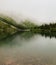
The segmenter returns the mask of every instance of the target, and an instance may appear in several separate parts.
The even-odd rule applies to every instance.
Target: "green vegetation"
[[[0,21],[0,38],[3,38],[13,34],[17,31],[16,28],[10,25],[5,23],[2,21]]]
[[[36,33],[48,36],[49,34],[51,38],[51,34],[52,35],[54,36],[54,32],[56,36],[56,23],[51,24],[50,22],[50,24],[46,24],[39,26],[27,20],[24,21],[20,23],[19,24],[15,22],[12,18],[5,16],[1,15],[0,18],[0,39],[3,38],[4,38],[8,36],[12,35],[18,32],[18,33],[21,32],[27,32]]]
[[[32,32],[38,29],[38,26],[30,21],[26,20],[19,25],[21,25],[27,30]]]
[[[41,29],[45,31],[52,32],[56,32],[56,23],[51,24],[51,22],[49,25],[47,24],[40,26],[40,30]]]

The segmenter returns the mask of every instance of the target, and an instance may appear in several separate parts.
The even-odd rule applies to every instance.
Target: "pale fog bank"
[[[35,23],[39,24],[48,23],[53,22],[51,23],[56,23],[56,0],[0,0],[0,13],[7,15],[11,17],[15,20],[17,21],[15,22],[21,22],[23,19],[23,22],[26,18],[27,19]]]

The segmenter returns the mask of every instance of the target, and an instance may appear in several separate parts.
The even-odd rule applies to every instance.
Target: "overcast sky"
[[[5,12],[3,13],[7,12],[5,13],[9,12],[13,14],[18,14],[19,17],[19,13],[20,14],[24,16],[28,17],[32,19],[35,19],[37,21],[42,21],[40,23],[48,21],[46,22],[49,22],[49,20],[56,20],[56,0],[0,0],[0,12]]]

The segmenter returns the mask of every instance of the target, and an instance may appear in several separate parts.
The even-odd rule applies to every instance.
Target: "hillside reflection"
[[[29,39],[35,36],[36,35],[40,35],[45,37],[46,39],[46,37],[53,38],[53,37],[56,38],[56,32],[41,32],[37,33],[31,32],[23,32],[25,33],[22,33],[21,32],[20,37],[27,39]]]
[[[43,32],[39,33],[27,32],[21,32],[17,33],[8,37],[0,39],[0,46],[3,45],[10,45],[10,46],[15,44],[11,42],[14,41],[14,42],[17,41],[17,37],[18,37],[18,40],[19,46],[23,44],[19,43],[24,39],[25,40],[29,40],[33,37],[39,35],[46,37],[44,38],[49,37],[50,39],[54,37],[55,39],[56,37],[56,32],[52,33],[54,32],[50,33]],[[15,38],[16,40],[14,40]]]
[[[39,34],[46,37],[53,38],[53,37],[56,38],[56,32],[40,32]]]

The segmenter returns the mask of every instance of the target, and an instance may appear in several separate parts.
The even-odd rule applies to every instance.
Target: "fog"
[[[55,22],[56,20],[56,0],[0,0],[0,13],[4,13],[8,15],[11,14],[9,15],[14,16],[15,20],[23,19],[27,19],[25,18],[33,20],[35,23],[40,23],[38,24],[44,23]]]

